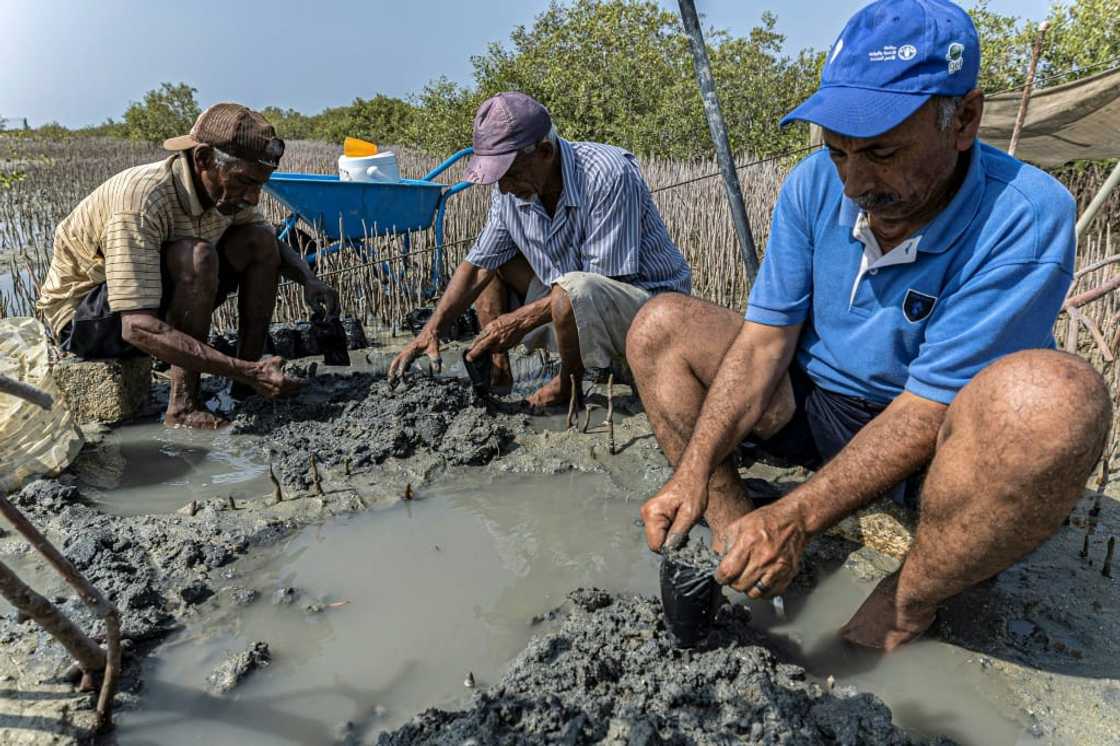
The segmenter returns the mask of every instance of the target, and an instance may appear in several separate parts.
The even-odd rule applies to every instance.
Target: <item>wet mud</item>
[[[513,441],[512,419],[495,416],[465,382],[458,379],[420,378],[392,389],[385,377],[367,373],[318,375],[310,378],[300,397],[277,402],[254,397],[241,408],[234,422],[235,432],[260,436],[280,482],[305,489],[313,485],[314,475],[309,459],[313,455],[318,464],[350,476],[381,464],[390,458],[406,459],[420,452],[432,454],[449,465],[485,465],[500,455]],[[524,417],[518,419],[518,426],[525,428]]]
[[[683,652],[675,648],[662,623],[662,606],[652,598],[614,597],[601,591],[584,589],[572,593],[563,623],[557,631],[534,639],[495,686],[480,694],[469,709],[458,712],[430,709],[397,731],[379,737],[379,746],[451,745],[471,742],[497,744],[556,742],[571,744],[771,744],[907,744],[952,742],[914,738],[892,725],[890,709],[872,695],[846,691],[827,692],[807,678],[803,668],[779,662],[749,625],[749,615],[742,606],[724,606],[715,620],[707,648]]]
[[[831,564],[807,561],[787,600],[791,621],[774,620],[767,605],[754,604],[749,626],[741,603],[720,609],[707,645],[691,650],[672,649],[657,602],[617,592],[583,595],[553,613],[556,603],[523,610],[538,637],[505,669],[480,678],[477,699],[461,711],[446,697],[426,700],[437,707],[386,736],[388,743],[441,743],[437,723],[484,743],[537,741],[523,732],[610,742],[658,743],[695,737],[696,742],[751,741],[917,743],[890,724],[890,710],[871,695],[848,696],[847,684],[880,692],[901,724],[920,722],[922,733],[945,733],[969,743],[1111,744],[1120,730],[1120,668],[1115,653],[1120,634],[1120,600],[1115,579],[1101,575],[1107,537],[1120,534],[1120,503],[1109,497],[1094,516],[1088,500],[1053,540],[1000,576],[946,605],[927,642],[886,658],[835,653],[835,632],[876,580],[892,570],[894,561],[865,549],[825,542]],[[283,489],[279,503],[255,475],[259,495],[182,492],[182,510],[163,514],[110,515],[96,501],[105,498],[75,474],[31,484],[12,498],[123,612],[126,671],[117,698],[118,709],[146,708],[144,662],[175,632],[223,615],[294,613],[327,621],[350,613],[319,585],[302,587],[290,606],[272,606],[273,596],[285,583],[264,588],[254,581],[254,559],[311,524],[401,501],[407,484],[420,507],[434,484],[464,473],[555,480],[560,475],[588,475],[609,485],[609,497],[636,515],[640,504],[670,475],[632,391],[615,386],[615,453],[608,452],[602,391],[588,398],[600,406],[567,430],[562,417],[530,420],[504,402],[478,398],[464,378],[414,378],[408,386],[391,390],[381,372],[315,375],[299,399],[275,403],[251,398],[238,409],[232,442],[259,443],[254,469],[274,472]],[[0,741],[7,743],[90,743],[93,697],[75,692],[66,653],[33,624],[9,611],[0,616],[0,640],[7,654],[0,662]],[[58,579],[40,573],[25,541],[0,534],[0,557],[36,579],[36,587],[97,637],[102,626]],[[994,693],[977,711],[997,710],[1007,726],[989,739],[959,712],[961,703],[928,692],[936,679],[946,689]],[[237,722],[237,697],[281,676],[303,677],[279,656],[266,672],[252,673],[228,696],[230,722]],[[857,578],[839,590],[830,615],[818,610],[812,591],[841,576]],[[786,488],[805,475],[755,466],[748,473]],[[927,683],[914,666],[928,648],[931,671],[943,660],[944,672]],[[368,556],[409,574],[409,566],[369,545]],[[528,517],[548,504],[543,487],[540,502],[527,504],[524,516],[507,505],[500,513]],[[338,742],[371,743],[368,728],[363,739],[341,724]],[[437,558],[453,543],[449,536],[423,544]],[[373,635],[391,632],[377,609],[371,612]],[[249,633],[232,652],[243,653],[252,642],[273,640]],[[514,542],[494,535],[499,550],[519,556]],[[136,484],[137,512],[153,510]],[[656,574],[651,567],[643,593],[656,594]],[[738,703],[727,693],[744,686],[748,696]],[[841,688],[829,692],[823,682],[834,673]],[[112,473],[127,476],[131,467],[122,461]],[[569,528],[585,518],[582,514],[563,518]],[[107,477],[100,489],[113,493],[115,483]],[[466,670],[453,676],[460,694]]]

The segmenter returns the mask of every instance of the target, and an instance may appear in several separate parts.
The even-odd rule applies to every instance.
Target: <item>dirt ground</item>
[[[127,660],[116,707],[143,707],[142,659],[185,622],[233,605],[246,590],[232,580],[259,547],[272,546],[304,526],[396,501],[458,464],[498,471],[556,474],[575,470],[606,475],[636,504],[655,491],[670,473],[635,399],[626,387],[616,387],[614,453],[610,452],[600,385],[587,431],[556,428],[556,419],[535,422],[511,404],[486,405],[458,381],[420,379],[393,392],[376,373],[350,376],[319,375],[297,402],[246,404],[234,426],[263,438],[280,485],[280,500],[270,493],[253,500],[195,501],[171,515],[109,516],[86,503],[71,477],[33,483],[12,498],[122,611]],[[1043,743],[1120,744],[1120,601],[1116,577],[1102,577],[1101,564],[1108,537],[1120,534],[1120,502],[1109,496],[1091,516],[1092,500],[1086,501],[1057,536],[1024,561],[948,605],[931,634],[971,652],[971,663],[1006,684],[1029,731]],[[720,686],[715,712],[744,721],[742,737],[759,741],[816,732],[840,742],[907,743],[906,736],[889,726],[889,710],[871,695],[834,697],[753,641],[734,656],[726,645],[710,652]],[[92,743],[93,696],[75,692],[63,649],[9,609],[0,619],[0,742],[18,744]],[[547,681],[533,668],[552,664],[556,639],[584,645],[590,630],[617,624],[621,609],[654,647],[656,609],[642,599],[612,599],[598,610],[575,602],[561,631],[532,644],[493,690],[481,695],[479,707],[496,707],[531,690],[543,695]],[[664,726],[664,709],[687,701],[689,681],[682,679],[667,700],[654,698],[644,719],[631,716],[633,701],[620,696],[607,711],[590,708],[584,686],[571,686],[535,718],[576,718],[587,733],[634,743],[659,743],[639,736]],[[95,635],[102,630],[67,587],[46,570],[20,537],[6,530],[0,540],[0,557]],[[892,560],[825,539],[813,551],[854,563],[869,583],[891,569]],[[429,712],[386,742],[427,744],[434,723],[477,722],[477,711],[463,716]],[[788,487],[799,474],[756,465],[746,473]],[[747,684],[764,692],[763,698],[731,705],[727,689]],[[613,661],[632,687],[636,662],[621,652]],[[725,641],[750,631],[721,616]],[[667,681],[679,676],[671,657],[657,671]],[[765,732],[752,731],[751,716],[768,712]],[[566,652],[571,669],[587,673],[586,660]],[[1079,556],[1088,533],[1088,556]],[[799,582],[812,585],[811,571]],[[308,455],[319,454],[313,469]]]

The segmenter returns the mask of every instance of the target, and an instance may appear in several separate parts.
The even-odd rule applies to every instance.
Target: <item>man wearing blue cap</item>
[[[883,494],[921,508],[915,542],[899,571],[882,581],[841,633],[850,642],[890,650],[924,633],[941,602],[1014,564],[1055,532],[1072,509],[1103,449],[1112,412],[1106,385],[1086,361],[1053,350],[1052,327],[1073,277],[1075,205],[1069,193],[1048,175],[976,140],[984,99],[976,85],[980,57],[977,34],[966,12],[946,0],[879,0],[856,13],[828,53],[819,91],[783,119],[820,124],[827,148],[798,164],[782,187],[764,260],[743,320],[736,313],[684,295],[656,297],[638,313],[627,340],[627,356],[657,439],[675,468],[674,475],[641,510],[651,549],[678,542],[705,515],[723,558],[716,578],[758,599],[780,593],[796,574],[806,541]],[[778,501],[756,508],[744,493],[733,458],[739,443],[747,437],[761,451],[817,470],[814,476]]]

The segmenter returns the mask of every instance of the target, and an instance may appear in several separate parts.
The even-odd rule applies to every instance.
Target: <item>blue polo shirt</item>
[[[889,253],[882,256],[859,208],[843,195],[843,185],[826,151],[805,158],[785,179],[775,210],[771,234],[760,272],[748,300],[747,320],[777,327],[804,323],[795,359],[822,389],[886,404],[905,391],[946,404],[977,373],[999,357],[1022,349],[1053,347],[1052,326],[1071,283],[1074,263],[1076,204],[1068,191],[1048,174],[977,141],[962,185],[947,207],[930,222]]]

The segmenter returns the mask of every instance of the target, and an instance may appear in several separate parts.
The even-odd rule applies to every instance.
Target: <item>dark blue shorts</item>
[[[753,457],[790,466],[802,466],[815,471],[847,445],[859,430],[885,409],[887,405],[829,391],[817,386],[803,369],[795,363],[789,370],[796,406],[795,414],[789,423],[769,439],[748,441],[744,444],[743,453],[747,458]],[[885,495],[904,507],[916,509],[925,470],[899,483]]]

